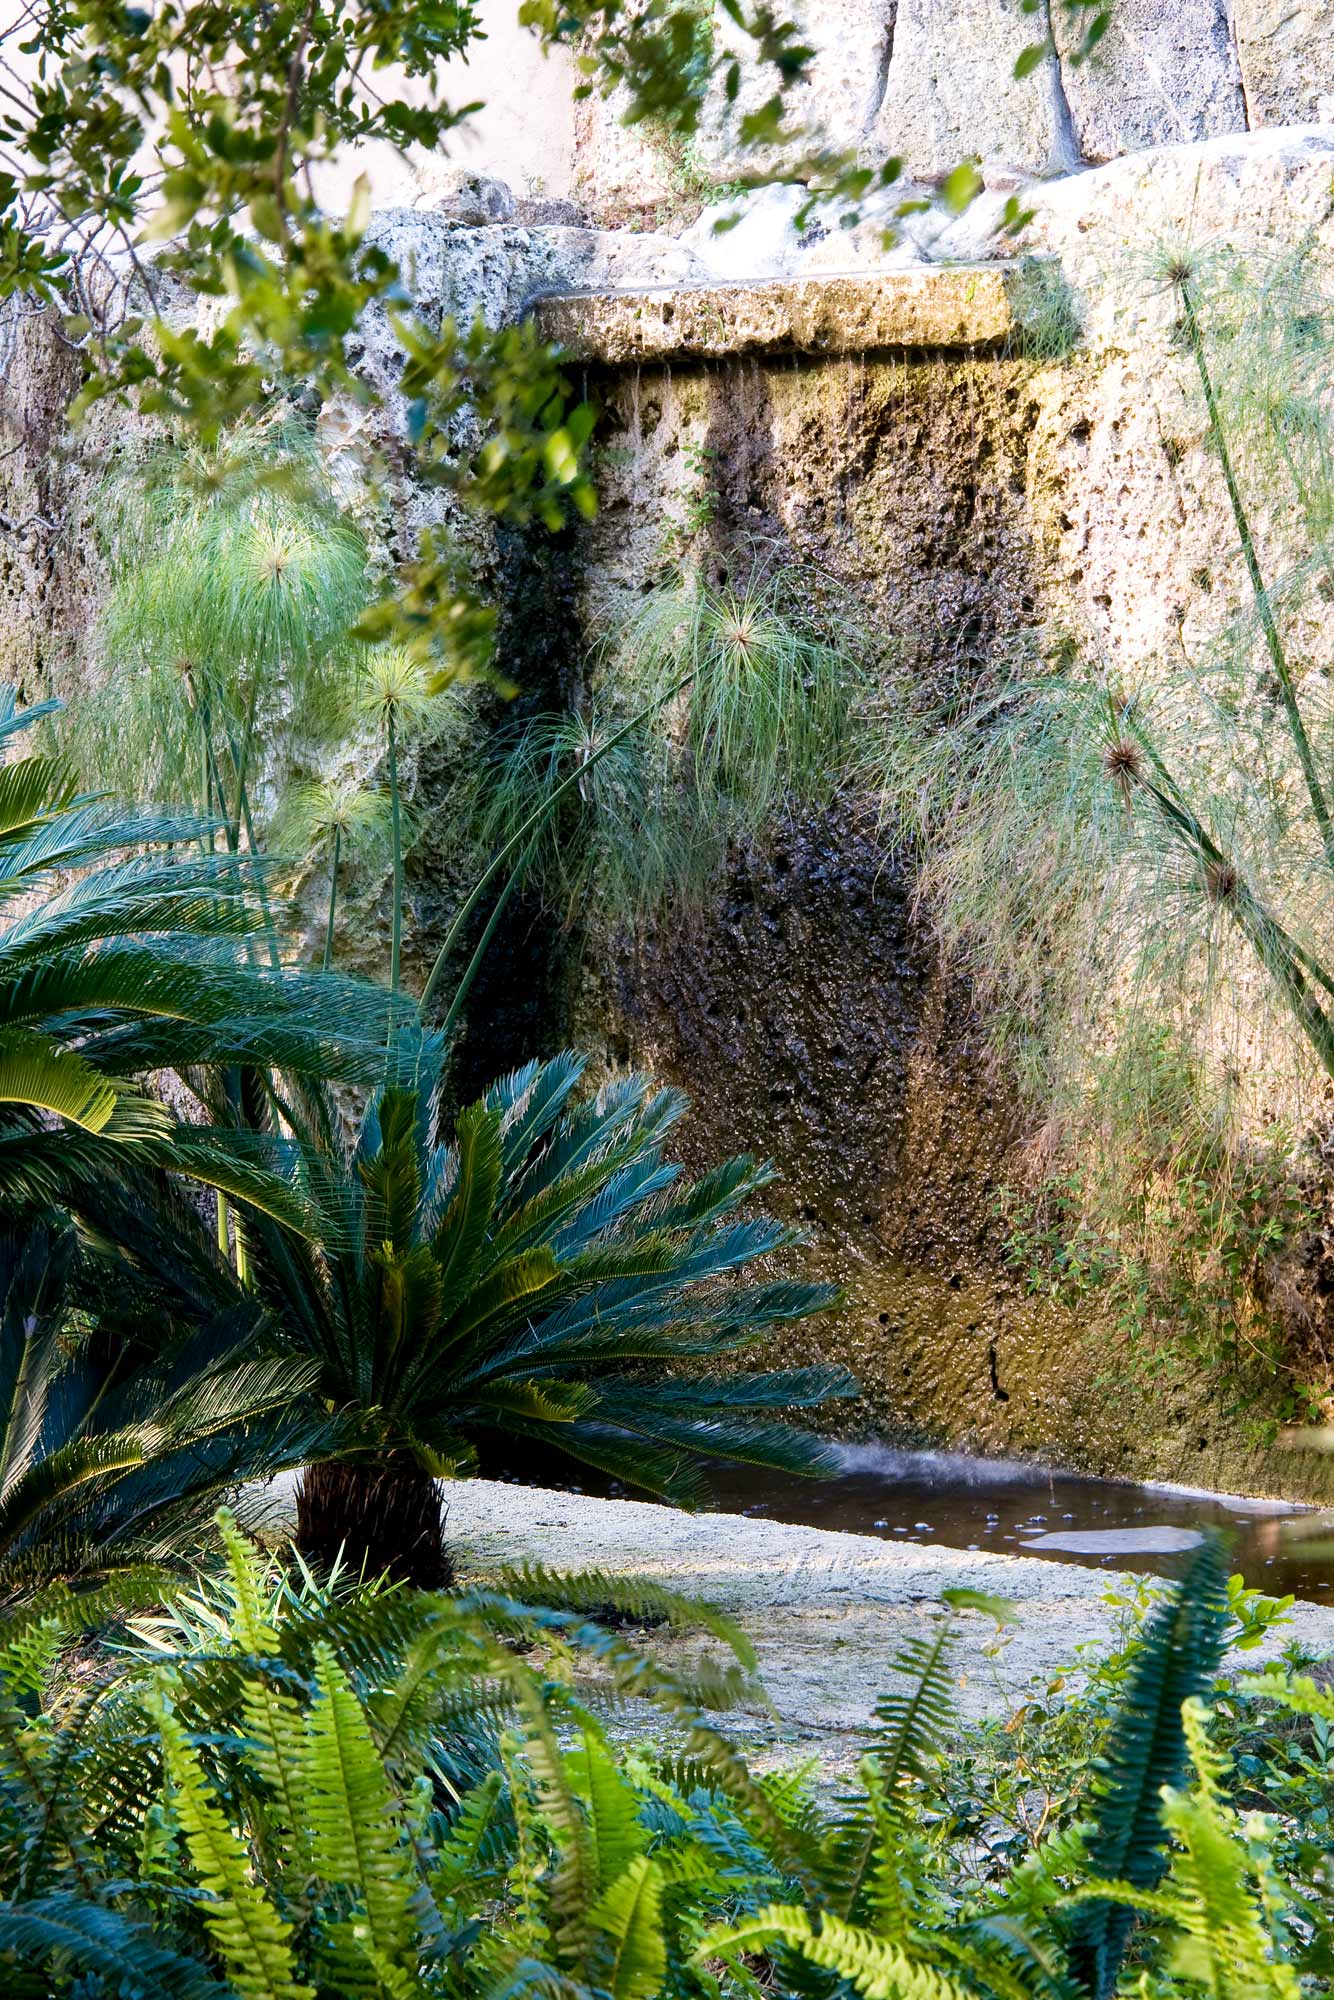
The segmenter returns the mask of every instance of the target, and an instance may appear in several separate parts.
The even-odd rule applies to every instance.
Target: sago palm
[[[195,1288],[188,1283],[171,1297],[127,1254],[92,1255],[80,1246],[70,1225],[54,1218],[0,1238],[0,1599],[56,1578],[82,1580],[143,1564],[176,1560],[188,1553],[219,1499],[240,1480],[264,1477],[300,1464],[329,1442],[330,1420],[304,1392],[317,1372],[315,1364],[259,1344],[253,1310],[203,1323],[174,1311]],[[186,1230],[207,1253],[208,1232]],[[152,1343],[141,1336],[151,1316]],[[96,1326],[85,1308],[97,1306]]]
[[[786,1226],[741,1211],[771,1177],[767,1168],[740,1157],[693,1181],[664,1154],[685,1103],[634,1075],[577,1100],[583,1062],[568,1054],[509,1076],[458,1117],[451,1144],[437,1136],[438,1071],[428,1058],[418,1087],[388,1089],[371,1102],[355,1144],[345,1156],[328,1139],[334,1123],[306,1131],[308,1185],[325,1221],[321,1240],[305,1241],[259,1216],[251,1233],[251,1281],[278,1343],[319,1365],[318,1391],[330,1405],[371,1419],[378,1449],[307,1471],[298,1496],[298,1545],[326,1561],[344,1544],[353,1559],[431,1585],[446,1573],[437,1473],[464,1465],[487,1437],[553,1450],[645,1489],[689,1501],[703,1495],[699,1461],[725,1457],[812,1473],[827,1466],[830,1447],[781,1420],[784,1411],[855,1391],[842,1367],[719,1373],[714,1364],[780,1325],[833,1305],[834,1290],[773,1273],[762,1264],[796,1240]]]
[[[266,1077],[271,1069],[373,1084],[384,1079],[390,1002],[379,990],[255,960],[264,919],[252,890],[251,864],[200,849],[205,823],[187,813],[118,811],[102,799],[80,794],[67,767],[49,756],[22,756],[0,766],[0,1203],[62,1200],[106,1170],[111,1152],[137,1147],[141,1162],[175,1166],[241,1199],[263,1199],[294,1220],[292,1196],[253,1143],[179,1122],[139,1081],[149,1072],[174,1069],[190,1082],[201,1065]],[[18,711],[11,690],[0,690],[0,747],[51,707]]]

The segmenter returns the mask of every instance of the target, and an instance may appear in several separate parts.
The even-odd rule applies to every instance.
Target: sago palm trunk
[[[444,1514],[437,1483],[409,1452],[388,1452],[379,1460],[329,1462],[306,1467],[297,1488],[296,1546],[311,1568],[328,1572],[340,1556],[345,1566],[369,1579],[383,1576],[422,1589],[445,1589],[453,1580],[453,1569],[444,1542]]]

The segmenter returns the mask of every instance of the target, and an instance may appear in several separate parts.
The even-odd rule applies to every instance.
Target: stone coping
[[[905,1642],[931,1632],[945,1589],[962,1587],[1009,1599],[1018,1619],[1002,1636],[991,1618],[976,1610],[958,1613],[954,1695],[962,1718],[1002,1720],[1077,1662],[1080,1646],[1115,1644],[1117,1620],[1106,1594],[1131,1591],[1138,1580],[1116,1571],[1004,1552],[921,1545],[742,1516],[685,1513],[670,1507],[471,1479],[446,1484],[447,1540],[464,1575],[485,1583],[507,1565],[534,1564],[569,1573],[585,1569],[642,1577],[715,1604],[736,1618],[756,1645],[761,1680],[771,1706],[727,1722],[766,1763],[804,1750],[817,1752],[826,1775],[852,1770],[866,1746],[876,1700],[891,1681],[890,1662]],[[1320,1657],[1334,1651],[1334,1606],[1301,1603],[1258,1649],[1230,1657],[1231,1670],[1255,1671],[1295,1638]],[[702,1643],[695,1632],[649,1632],[648,1647],[667,1663],[688,1668]]]
[[[995,264],[919,266],[899,270],[811,276],[554,294],[531,300],[530,309],[539,331],[579,361],[610,366],[788,353],[822,356],[904,349],[968,350],[1001,346],[1018,335],[1022,323],[1015,303],[1017,266]]]

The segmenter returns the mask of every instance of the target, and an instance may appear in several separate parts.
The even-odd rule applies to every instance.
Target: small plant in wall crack
[[[711,525],[717,515],[718,503],[716,484],[718,454],[715,448],[700,440],[693,440],[683,447],[682,460],[688,481],[682,491],[679,517],[669,526],[664,539],[664,553],[669,563],[678,565],[692,545]]]

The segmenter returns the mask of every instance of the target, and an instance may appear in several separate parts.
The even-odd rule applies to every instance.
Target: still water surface
[[[1264,1591],[1334,1603],[1334,1521],[1282,1503],[1084,1478],[1016,1462],[867,1445],[844,1447],[842,1472],[829,1480],[809,1481],[743,1467],[719,1467],[712,1479],[716,1505],[726,1511],[925,1544],[997,1550],[1104,1567],[1176,1575],[1206,1528],[1220,1528],[1229,1541],[1232,1568]]]

